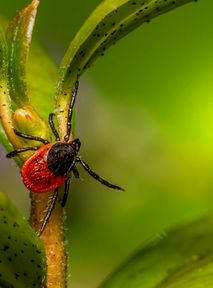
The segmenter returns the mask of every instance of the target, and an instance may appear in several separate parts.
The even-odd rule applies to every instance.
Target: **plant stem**
[[[63,210],[58,200],[53,211],[46,227],[41,236],[42,241],[46,252],[47,264],[47,288],[67,288],[67,256],[65,248],[64,223],[64,219]],[[31,193],[31,207],[30,218],[29,220],[35,231],[39,231],[42,222],[47,208],[48,207],[48,203],[51,198],[53,193],[41,193],[39,194]],[[60,197],[57,198],[60,199]]]

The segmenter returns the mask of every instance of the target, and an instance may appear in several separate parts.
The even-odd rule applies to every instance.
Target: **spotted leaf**
[[[17,288],[30,287],[36,287],[38,288],[45,287],[45,274],[46,270],[45,257],[42,243],[33,230],[25,218],[20,213],[17,209],[3,193],[0,193],[0,229],[1,233],[0,242],[0,287],[13,287]]]
[[[88,67],[93,63],[95,59],[104,54],[107,49],[136,28],[142,24],[148,22],[155,17],[168,11],[194,0],[146,0],[142,1],[136,0],[105,0],[98,6],[86,21],[74,38],[69,47],[62,61],[60,68],[60,74],[57,86],[57,113],[60,129],[62,136],[66,134],[66,129],[65,120],[73,86],[76,80],[84,71]]]

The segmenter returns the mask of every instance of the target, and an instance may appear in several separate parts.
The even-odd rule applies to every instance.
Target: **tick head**
[[[80,138],[78,138],[74,139],[71,143],[71,146],[75,152],[77,156],[77,152],[78,153],[80,149],[81,143],[79,139]]]

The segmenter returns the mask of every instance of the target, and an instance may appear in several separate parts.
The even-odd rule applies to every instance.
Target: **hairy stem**
[[[67,256],[65,248],[64,225],[64,216],[62,207],[58,200],[54,209],[52,213],[49,221],[44,231],[41,236],[41,239],[44,245],[47,261],[47,288],[67,288]],[[39,194],[31,193],[31,205],[30,222],[36,231],[39,231],[42,222],[49,202],[53,194],[52,192],[48,193],[43,193]],[[57,198],[60,199],[60,197]]]

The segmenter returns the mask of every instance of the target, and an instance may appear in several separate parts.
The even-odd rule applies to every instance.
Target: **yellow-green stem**
[[[41,236],[41,240],[42,240],[45,248],[47,261],[47,288],[67,288],[67,256],[65,247],[64,224],[64,213],[61,205],[58,200],[54,209],[52,213],[49,221],[44,231]],[[50,200],[52,196],[52,192],[48,193],[43,193],[39,194],[31,193],[31,203],[30,224],[34,227],[35,231],[39,231],[40,227]]]

